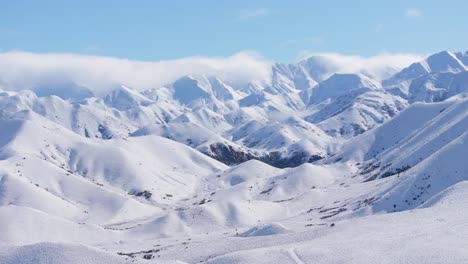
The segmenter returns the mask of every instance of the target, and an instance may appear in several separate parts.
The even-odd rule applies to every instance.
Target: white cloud
[[[302,51],[298,56],[298,60],[302,60],[314,56],[315,61],[319,62],[324,71],[324,76],[321,76],[321,79],[325,79],[334,73],[361,73],[381,80],[390,77],[391,75],[415,62],[423,60],[424,56],[412,54],[392,53],[383,53],[373,56],[367,57],[347,55],[344,55],[336,53],[315,53],[306,51]]]
[[[405,16],[408,17],[421,17],[423,14],[422,10],[415,8],[407,8],[405,12]]]
[[[251,9],[244,9],[240,10],[238,17],[239,20],[247,20],[267,15],[269,12],[270,11],[266,8],[255,8]]]
[[[122,84],[141,90],[161,87],[185,75],[195,75],[204,74],[210,76],[218,76],[231,85],[243,85],[252,81],[266,83],[271,82],[271,61],[268,60],[253,52],[240,52],[228,57],[206,57],[196,56],[173,60],[150,62],[138,61],[109,57],[72,54],[43,54],[9,51],[11,52],[0,52],[0,87],[7,89],[30,89],[39,85],[46,85],[52,83],[67,83],[71,82],[81,86],[85,86],[98,93],[103,92]],[[362,73],[377,78],[382,79],[416,61],[423,60],[422,56],[410,54],[401,54],[383,53],[372,57],[351,56],[334,53],[320,53],[302,52],[302,57],[316,56],[315,58],[326,71],[328,75],[335,73]]]
[[[124,84],[137,89],[156,88],[172,82],[182,76],[192,74],[205,74],[209,76],[219,76],[229,83],[234,84],[243,84],[250,81],[267,82],[271,79],[271,63],[267,60],[252,52],[240,52],[228,57],[206,57],[196,56],[173,60],[150,62],[136,61],[110,57],[70,54],[41,54],[26,52],[5,52],[0,54],[0,86],[9,89],[29,89],[35,86],[52,82],[71,82],[88,87],[96,92],[104,91],[117,85]]]

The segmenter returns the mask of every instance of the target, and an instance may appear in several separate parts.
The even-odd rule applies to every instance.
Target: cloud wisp
[[[302,51],[298,56],[298,60],[301,61],[312,57],[315,63],[319,64],[325,74],[319,79],[325,79],[334,73],[348,73],[363,74],[376,79],[381,80],[388,78],[393,74],[415,62],[423,60],[424,56],[412,54],[394,53],[383,53],[368,57],[348,55],[346,55],[335,53],[315,53],[306,51]]]
[[[405,11],[405,17],[410,18],[412,18],[421,17],[423,14],[422,10],[415,8],[407,8]]]

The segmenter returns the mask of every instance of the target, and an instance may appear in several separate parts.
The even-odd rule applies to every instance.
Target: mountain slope
[[[393,66],[341,65],[329,55],[322,57],[313,56],[297,63],[272,65],[271,82],[235,83],[213,75],[188,75],[166,85],[142,91],[122,85],[116,86],[105,93],[88,93],[93,88],[64,83],[21,91],[0,90],[0,257],[0,263],[287,263],[401,263],[416,262],[439,263],[464,263],[468,261],[465,209],[468,177],[468,168],[465,160],[468,138],[468,102],[466,53],[441,52],[398,72]]]

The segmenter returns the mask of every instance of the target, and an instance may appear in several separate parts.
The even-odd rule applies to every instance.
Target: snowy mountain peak
[[[374,89],[382,88],[379,82],[372,79],[362,74],[341,74],[335,73],[329,78],[321,83],[321,84],[332,85],[345,85],[351,87],[359,88],[366,87]]]
[[[361,74],[333,74],[331,77],[321,82],[315,87],[311,88],[311,92],[310,103],[318,103],[324,100],[332,98],[336,98],[342,95],[349,93],[363,92],[369,90],[374,90],[379,89],[382,87],[380,83],[365,76]]]
[[[49,82],[49,83],[37,86],[32,90],[40,97],[44,97],[54,95],[59,97],[65,100],[69,100],[73,102],[80,101],[87,98],[93,97],[94,95],[91,90],[83,86],[80,86],[74,83],[70,82]]]
[[[191,76],[184,76],[175,81],[172,85],[174,99],[185,105],[189,105],[193,101],[201,99],[208,99],[210,96],[210,92],[208,87],[208,81],[204,78],[195,78]]]
[[[316,85],[317,81],[309,74],[305,68],[297,64],[291,64],[275,63],[272,68],[272,84],[284,82],[290,81],[293,86],[297,89],[302,90],[309,88]]]
[[[431,55],[423,61],[414,63],[388,79],[383,82],[384,85],[392,85],[397,84],[401,82],[414,79],[425,75],[430,73],[443,72],[449,72],[456,73],[466,71],[468,70],[468,68],[457,56],[457,55],[449,51],[444,51]],[[461,55],[458,56],[462,57]]]
[[[184,105],[195,107],[206,104],[213,103],[217,105],[217,108],[224,108],[218,105],[218,100],[227,101],[240,98],[239,93],[230,86],[225,83],[224,81],[217,77],[208,77],[204,75],[189,75],[180,78],[173,83],[171,85],[173,92],[173,98]]]
[[[467,70],[467,66],[466,66],[459,60],[455,54],[449,51],[444,51],[437,53],[430,56],[426,59],[426,63],[429,67],[431,72],[450,72],[455,73],[465,71]]]
[[[339,71],[339,67],[332,61],[328,57],[319,55],[315,55],[307,58],[297,63],[299,67],[309,74],[312,79],[318,82],[322,81],[328,78],[333,74]]]
[[[152,103],[150,100],[137,91],[131,88],[124,85],[122,85],[117,88],[113,90],[103,97],[105,104],[111,107],[121,111],[125,111],[138,106],[146,106]]]

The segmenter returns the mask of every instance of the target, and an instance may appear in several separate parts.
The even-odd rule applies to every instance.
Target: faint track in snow
[[[299,257],[295,251],[295,248],[289,248],[287,251],[290,258],[297,264],[305,264]]]

